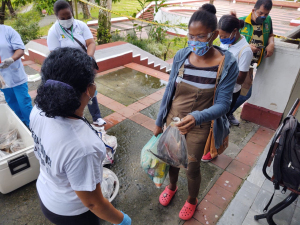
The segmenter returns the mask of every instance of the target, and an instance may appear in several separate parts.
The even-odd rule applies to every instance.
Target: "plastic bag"
[[[0,134],[0,149],[6,149],[4,150],[10,149],[10,147],[13,141],[15,141],[17,138],[18,133],[17,129],[13,129],[8,132]]]
[[[154,155],[164,162],[174,167],[183,168],[187,168],[188,163],[187,152],[187,146],[185,136],[180,134],[180,132],[176,126],[174,121],[167,128],[159,140],[157,148],[157,154],[156,154],[152,152]]]
[[[0,104],[5,103],[6,103],[5,97],[3,92],[0,91]]]
[[[141,166],[147,174],[152,180],[158,189],[159,188],[161,187],[168,173],[169,169],[169,165],[161,161],[152,154],[153,153],[157,154],[157,147],[158,141],[161,135],[161,134],[156,137],[154,135],[143,148],[141,154]]]
[[[8,155],[10,154],[4,151],[0,150],[0,159],[6,157]]]
[[[113,194],[115,189],[115,185],[116,183],[115,179],[111,171],[109,170],[104,170],[103,173],[103,179],[101,185],[101,190],[104,197],[109,200],[110,198]]]
[[[9,87],[6,83],[2,75],[1,74],[0,72],[0,89],[2,89],[9,88]]]
[[[25,148],[26,147],[22,140],[20,139],[18,139],[16,140],[11,143],[10,150],[12,153],[19,151]]]
[[[104,129],[104,127],[101,127],[98,132],[100,136],[106,147],[106,156],[102,163],[102,165],[106,165],[113,164],[114,162],[114,154],[116,153],[116,149],[118,145],[117,142],[117,138],[114,136],[108,135]]]

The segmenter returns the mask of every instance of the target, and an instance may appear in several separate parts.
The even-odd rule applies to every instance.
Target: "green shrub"
[[[29,12],[21,14],[18,14],[12,25],[12,26],[20,35],[24,44],[26,44],[31,40],[38,39],[40,36],[39,32],[40,28],[38,25],[39,19],[40,21],[40,16],[38,12],[33,10]]]
[[[153,42],[149,42],[147,45],[148,52],[157,57],[162,58],[167,51],[167,47],[164,45],[160,43]]]

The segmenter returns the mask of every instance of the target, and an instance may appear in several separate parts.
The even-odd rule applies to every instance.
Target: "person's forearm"
[[[274,46],[274,36],[272,35],[271,34],[268,40],[268,45],[273,44]]]
[[[92,57],[94,57],[94,55],[96,48],[96,44],[94,43],[90,43],[87,48],[87,54]]]
[[[108,200],[104,198],[104,200],[100,203],[102,204],[97,204],[89,207],[89,208],[95,215],[104,220],[114,224],[120,224],[123,220],[123,214],[112,205]]]
[[[242,84],[243,84],[245,80],[248,73],[249,72],[244,72],[240,71],[237,79],[237,84],[241,85]]]
[[[20,49],[16,50],[11,58],[15,61],[22,57],[24,54],[24,50],[23,49]]]

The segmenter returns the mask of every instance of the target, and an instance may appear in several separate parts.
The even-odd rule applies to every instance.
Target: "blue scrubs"
[[[11,108],[22,121],[24,123],[29,127],[29,117],[32,107],[31,98],[28,93],[27,78],[21,59],[18,59],[7,68],[3,69],[0,68],[0,72],[9,88],[1,89],[5,96],[6,101]],[[0,56],[2,61],[13,56],[14,52],[19,49],[25,49],[24,45],[19,34],[12,28],[10,26],[0,25]]]

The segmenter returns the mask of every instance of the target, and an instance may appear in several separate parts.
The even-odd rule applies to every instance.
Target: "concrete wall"
[[[258,69],[253,83],[252,96],[244,106],[241,114],[241,118],[275,130],[280,123],[283,116],[286,111],[295,100],[296,97],[299,97],[299,91],[294,89],[299,88],[298,79],[300,68],[300,49],[297,49],[298,45],[287,43],[280,41],[275,41],[275,50],[274,55],[270,58],[266,58]]]
[[[254,80],[253,87],[252,95],[248,102],[248,103],[271,110],[276,112],[283,113],[285,109],[297,77],[300,67],[300,49],[295,49],[287,48],[287,45],[280,45],[277,43],[274,54],[271,58],[264,59],[263,63],[258,69]]]

